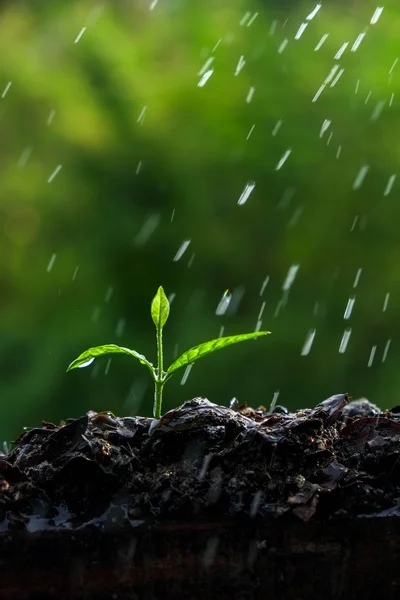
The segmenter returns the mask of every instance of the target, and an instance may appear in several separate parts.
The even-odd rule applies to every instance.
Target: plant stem
[[[153,411],[153,415],[156,419],[160,418],[161,414],[162,398],[163,387],[165,382],[163,376],[163,353],[162,332],[162,328],[159,324],[156,329],[157,343],[157,375],[155,379],[155,391]]]
[[[157,419],[159,419],[161,415],[162,398],[162,394],[164,385],[164,381],[161,381],[157,378],[155,381],[155,394],[154,399],[153,416]]]

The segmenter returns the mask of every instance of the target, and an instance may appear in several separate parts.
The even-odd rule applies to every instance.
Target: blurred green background
[[[185,381],[181,372],[165,388],[164,411],[200,394],[225,406],[233,396],[254,406],[268,405],[279,390],[278,402],[292,408],[315,404],[334,393],[349,392],[354,398],[364,396],[384,407],[396,405],[400,381],[398,370],[400,207],[397,176],[399,157],[399,54],[400,8],[397,2],[385,4],[383,11],[370,1],[316,3],[225,0],[179,0],[32,2],[14,0],[0,4],[1,249],[0,290],[0,367],[2,407],[0,439],[13,439],[23,426],[80,415],[88,410],[111,410],[117,414],[151,414],[153,390],[146,368],[125,356],[99,359],[90,367],[65,374],[66,366],[87,347],[107,343],[126,345],[155,360],[155,337],[148,306],[158,286],[163,285],[173,304],[164,335],[167,364],[180,352],[212,337],[269,328],[273,335],[231,348],[196,364]],[[229,302],[216,310],[227,289]]]

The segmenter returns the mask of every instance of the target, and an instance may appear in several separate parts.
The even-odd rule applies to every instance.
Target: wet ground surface
[[[281,407],[276,407],[274,413],[237,406],[232,409],[215,405],[204,399],[194,399],[167,413],[159,420],[140,417],[116,417],[110,413],[90,413],[57,426],[50,423],[25,431],[9,454],[0,456],[0,532],[21,531],[36,532],[87,528],[88,524],[97,528],[134,528],[145,522],[182,521],[197,523],[230,519],[261,521],[291,520],[317,524],[326,520],[380,517],[395,517],[400,514],[400,407],[384,413],[367,401],[349,402],[345,393],[332,397],[313,408],[290,413]]]

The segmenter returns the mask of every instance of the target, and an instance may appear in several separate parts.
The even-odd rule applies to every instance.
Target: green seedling
[[[179,356],[165,371],[163,364],[163,342],[162,335],[164,326],[168,318],[170,310],[170,304],[161,285],[151,303],[151,316],[156,328],[157,348],[157,368],[143,356],[134,350],[113,344],[99,346],[88,349],[70,364],[67,371],[77,368],[85,367],[91,364],[97,357],[108,354],[120,353],[127,354],[139,360],[141,364],[145,365],[151,373],[155,386],[153,413],[155,418],[160,418],[161,414],[163,388],[170,377],[179,370],[192,364],[199,359],[227,346],[269,334],[269,331],[262,331],[225,337],[214,339],[191,348]]]

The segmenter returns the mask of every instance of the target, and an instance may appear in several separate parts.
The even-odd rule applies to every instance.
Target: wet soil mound
[[[316,600],[394,599],[400,596],[400,501],[400,409],[383,412],[365,400],[348,403],[347,395],[340,393],[312,408],[290,413],[280,406],[270,412],[242,407],[225,408],[198,397],[165,414],[160,420],[140,417],[119,418],[109,413],[93,413],[56,425],[44,422],[42,426],[23,432],[11,453],[0,456],[0,599],[28,600],[73,599],[99,600],[200,598],[223,599]]]
[[[58,426],[49,423],[22,433],[12,453],[0,458],[0,530],[26,528],[30,531],[54,527],[78,527],[97,520],[184,519],[208,520],[212,518],[243,517],[267,519],[294,516],[302,520],[385,515],[397,515],[400,495],[400,415],[394,410],[383,413],[367,401],[346,402],[346,394],[331,397],[314,408],[290,413],[278,406],[272,414],[242,406],[234,410],[213,404],[206,399],[196,398],[165,414],[160,420],[138,417],[119,418],[107,413],[91,413]]]

